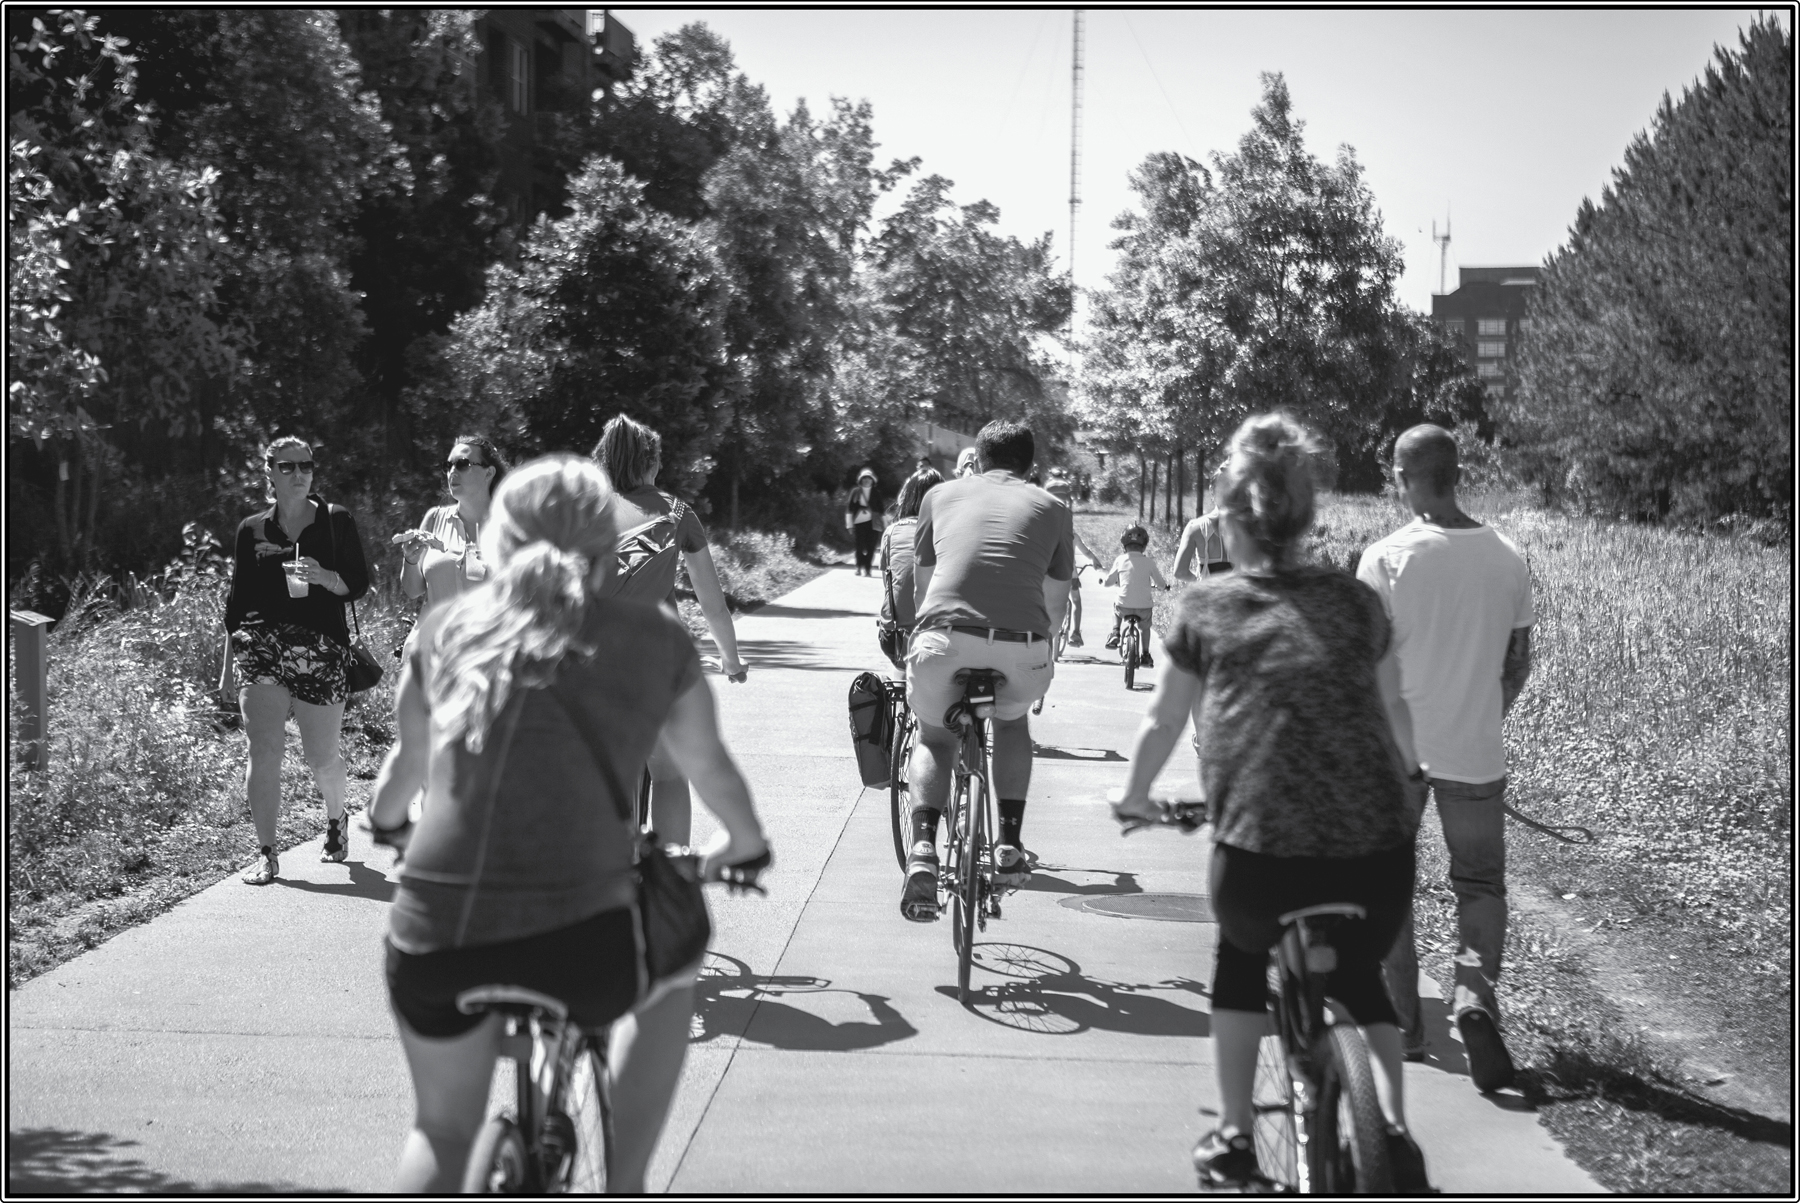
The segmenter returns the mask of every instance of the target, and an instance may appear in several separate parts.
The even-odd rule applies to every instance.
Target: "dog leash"
[[[1509,803],[1503,803],[1505,814],[1533,829],[1561,842],[1577,845],[1592,844],[1596,842],[1596,838],[1590,829],[1575,825],[1547,825],[1522,814]],[[1582,838],[1574,838],[1562,832],[1577,832]]]

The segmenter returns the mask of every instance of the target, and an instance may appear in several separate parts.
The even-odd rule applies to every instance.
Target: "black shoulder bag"
[[[360,623],[357,614],[356,605],[353,601],[350,605],[356,633],[351,646],[351,660],[346,672],[347,686],[351,693],[367,691],[380,682],[384,672],[383,667],[370,650],[360,633]],[[324,516],[332,547],[333,571],[340,571],[335,533],[335,522],[330,504],[326,502]]]
[[[565,697],[561,682],[554,679],[548,689],[563,707],[607,785],[623,825],[636,835],[637,908],[649,982],[640,998],[661,982],[698,962],[706,950],[712,931],[701,884],[665,852],[654,831],[639,831],[633,811],[634,793],[627,793],[613,767],[589,735],[580,710]]]

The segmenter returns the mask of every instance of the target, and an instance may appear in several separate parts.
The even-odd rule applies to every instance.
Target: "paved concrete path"
[[[1147,693],[1128,694],[1109,653],[1064,663],[1034,735],[1039,746],[1025,840],[1041,857],[1041,870],[980,939],[974,1007],[954,1002],[955,961],[947,925],[902,921],[885,791],[861,790],[848,740],[844,695],[854,670],[883,667],[872,636],[879,583],[837,569],[738,623],[752,675],[743,687],[715,681],[728,739],[754,788],[778,856],[768,898],[714,899],[716,935],[682,1084],[651,1171],[652,1189],[682,1192],[1188,1192],[1194,1187],[1187,1153],[1215,1100],[1206,1001],[1215,928],[1210,924],[1115,917],[1090,909],[1131,893],[1205,894],[1205,843],[1168,832],[1118,836],[1100,799],[1116,783]],[[379,947],[390,888],[386,859],[359,836],[346,865],[319,864],[317,840],[283,854],[281,884],[257,890],[230,879],[12,993],[9,1020],[9,1186],[14,1190],[385,1191],[410,1111],[410,1088],[382,988]],[[1434,1006],[1432,1061],[1408,1068],[1409,1112],[1436,1182],[1449,1192],[1592,1193],[1597,1185],[1569,1161],[1516,1095],[1482,1098],[1472,1089],[1441,1002]],[[1090,589],[1089,635],[1104,632],[1105,592]],[[1178,753],[1165,780],[1191,783],[1192,759]]]

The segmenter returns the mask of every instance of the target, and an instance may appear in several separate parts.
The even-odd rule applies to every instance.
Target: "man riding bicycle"
[[[909,920],[928,921],[936,916],[936,830],[950,792],[958,736],[944,724],[946,712],[961,696],[958,672],[985,667],[1001,672],[994,723],[994,786],[998,801],[999,831],[994,860],[998,885],[1017,886],[1030,874],[1020,835],[1032,764],[1028,709],[1048,688],[1054,673],[1052,635],[1062,621],[1074,568],[1073,512],[1047,492],[1025,482],[1036,454],[1031,429],[1018,422],[994,421],[978,433],[979,473],[936,486],[922,500],[915,540],[915,589],[919,615],[907,662],[908,701],[921,727],[911,763],[914,840],[900,909]]]

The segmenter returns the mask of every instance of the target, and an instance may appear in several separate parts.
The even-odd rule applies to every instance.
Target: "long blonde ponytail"
[[[456,598],[435,638],[439,657],[431,677],[430,700],[434,717],[454,741],[460,737],[472,753],[481,751],[487,732],[515,690],[547,686],[565,654],[586,655],[593,650],[579,639],[590,601],[599,582],[591,570],[596,563],[610,563],[617,535],[610,505],[613,491],[601,470],[590,459],[556,454],[534,460],[508,474],[494,495],[489,522],[482,539],[482,556],[498,567],[487,585]]]

